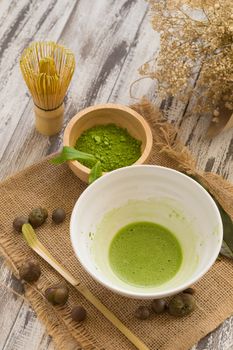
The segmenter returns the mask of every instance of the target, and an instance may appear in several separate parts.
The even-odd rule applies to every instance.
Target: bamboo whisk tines
[[[74,54],[68,49],[53,42],[35,42],[25,49],[21,57],[20,64],[21,70],[25,81],[30,91],[35,105],[36,121],[36,127],[42,134],[51,135],[59,131],[62,126],[64,108],[63,105],[63,101],[75,69],[75,61]]]

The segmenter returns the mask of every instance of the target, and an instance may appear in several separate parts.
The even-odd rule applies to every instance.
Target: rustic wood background
[[[53,40],[64,44],[75,52],[77,63],[77,68],[66,100],[65,123],[79,110],[93,104],[115,102],[128,104],[132,102],[129,95],[130,84],[139,77],[137,69],[159,49],[159,37],[150,27],[147,2],[141,0],[0,0],[0,109],[1,113],[0,124],[0,175],[2,179],[56,151],[61,145],[63,131],[57,136],[49,138],[41,136],[35,131],[32,100],[23,81],[19,68],[19,58],[22,51],[32,40]],[[19,287],[16,280],[6,267],[2,258],[0,281],[0,350],[54,350],[53,343],[34,313],[22,299],[14,295],[1,284],[5,284],[17,291]],[[233,181],[233,139],[231,131],[212,140],[206,140],[205,135],[209,121],[207,117],[201,116],[197,117],[192,115],[192,100],[186,106],[169,100],[163,107],[173,104],[173,112],[169,114],[169,120],[179,128],[179,134],[183,141],[198,159],[198,165],[203,169],[216,172]],[[229,318],[214,332],[199,342],[192,350],[233,350],[233,318]],[[153,81],[146,79],[135,85],[133,91],[136,98],[146,94],[157,103],[161,102],[154,96],[155,86]]]

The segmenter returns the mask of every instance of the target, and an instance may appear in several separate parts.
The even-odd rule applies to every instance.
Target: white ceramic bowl
[[[142,299],[159,298],[175,294],[187,288],[201,278],[209,269],[215,261],[220,251],[223,235],[222,221],[217,207],[214,201],[204,188],[192,179],[181,173],[164,167],[148,165],[124,167],[103,176],[86,189],[79,198],[74,207],[71,219],[71,240],[76,256],[87,272],[96,280],[108,288],[118,293],[129,297]],[[128,284],[118,278],[111,269],[108,259],[108,252],[110,243],[113,237],[120,228],[135,221],[151,221],[162,225],[171,230],[181,244],[183,255],[183,260],[180,268],[176,275],[170,280],[161,285],[153,287],[139,287]]]

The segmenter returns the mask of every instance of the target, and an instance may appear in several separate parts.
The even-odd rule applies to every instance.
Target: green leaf
[[[225,242],[226,241],[223,241],[221,249],[221,254],[227,256],[229,258],[233,258],[233,253],[232,251]]]
[[[100,160],[99,162],[98,160],[91,170],[89,177],[89,184],[93,183],[96,179],[102,176],[102,168]]]
[[[91,154],[79,151],[72,147],[64,146],[61,153],[56,157],[50,160],[52,161],[49,161],[53,164],[60,164],[70,160],[87,160],[93,162],[94,165],[96,162],[96,158]]]
[[[223,238],[226,245],[231,252],[231,255],[233,255],[233,223],[230,217],[220,205],[217,201],[215,201],[217,205],[222,219],[223,227]]]

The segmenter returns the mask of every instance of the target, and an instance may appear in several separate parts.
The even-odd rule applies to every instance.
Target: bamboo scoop
[[[42,258],[51,266],[64,278],[74,287],[90,302],[116,327],[117,327],[119,331],[126,336],[131,343],[135,345],[137,349],[142,350],[149,350],[149,348],[135,335],[97,298],[83,285],[82,285],[80,281],[76,279],[58,262],[54,258],[49,252],[41,243],[38,239],[35,232],[30,224],[24,224],[22,228],[23,235],[26,241],[31,248]]]

